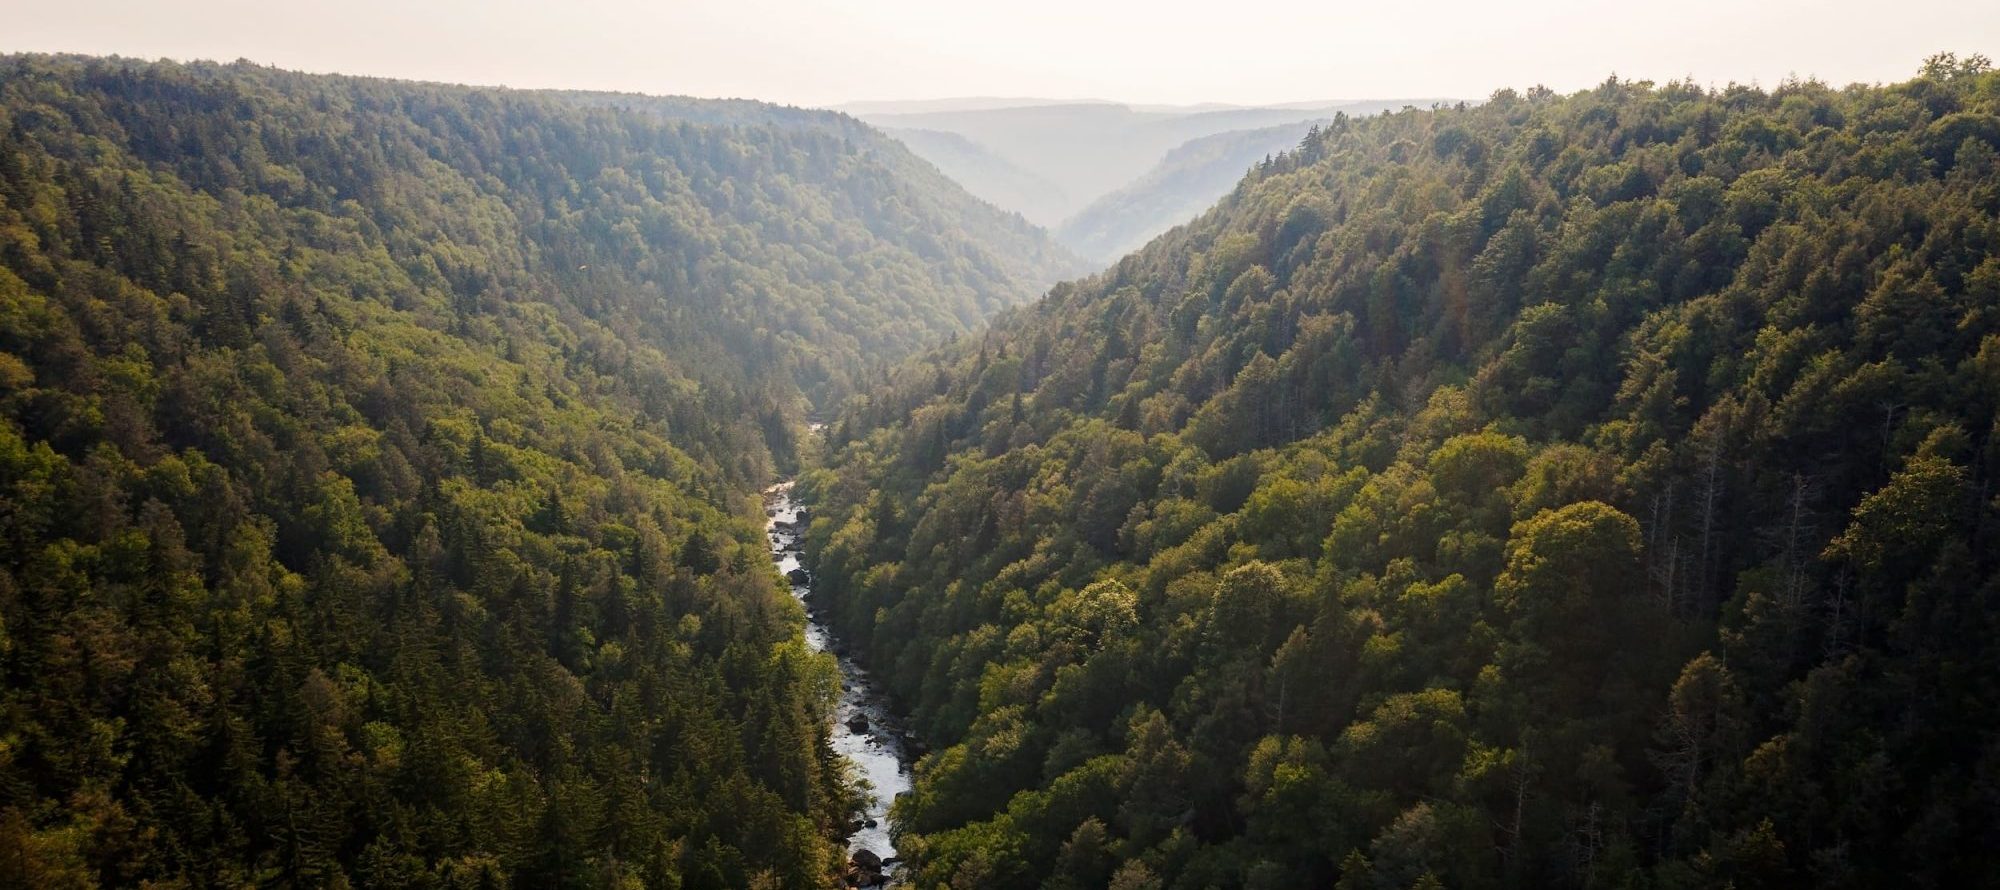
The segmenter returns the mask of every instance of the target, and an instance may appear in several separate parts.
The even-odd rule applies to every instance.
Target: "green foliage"
[[[1485,104],[1339,121],[1254,171],[1216,209],[1103,272],[1000,319],[985,336],[921,357],[847,409],[806,489],[819,506],[807,552],[829,610],[939,748],[918,773],[921,818],[905,824],[916,886],[943,886],[962,863],[1024,857],[1010,883],[1073,886],[1078,869],[1129,887],[1942,886],[1983,883],[1995,872],[1995,800],[2000,528],[1988,481],[2000,473],[2000,162],[2000,79],[1983,59],[1936,58],[1910,83],[1842,89],[1791,81],[1772,91],[1612,81],[1573,96],[1502,91]],[[1120,765],[1097,825],[1019,816],[1085,762]],[[1091,634],[1088,607],[1116,592],[1118,634]]]
[[[255,67],[0,57],[0,882],[10,886],[821,886],[837,869],[850,789],[824,734],[836,688],[831,660],[805,650],[798,608],[770,575],[750,495],[789,454],[800,412],[852,389],[869,360],[904,353],[1030,295],[1062,262],[1031,229],[959,193],[895,145],[847,119],[747,104],[518,93],[291,74]]]

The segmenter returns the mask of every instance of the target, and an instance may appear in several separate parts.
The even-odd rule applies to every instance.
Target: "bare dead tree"
[[[1514,765],[1512,788],[1514,800],[1511,824],[1507,830],[1509,840],[1505,858],[1511,863],[1518,863],[1523,839],[1525,816],[1525,805],[1529,795],[1532,773],[1528,739],[1522,738],[1518,757]]]
[[[1847,649],[1847,628],[1853,621],[1853,610],[1848,590],[1849,579],[1844,572],[1835,578],[1832,593],[1826,604],[1827,624],[1822,647],[1822,658],[1832,659]]]
[[[1697,594],[1705,597],[1697,609],[1705,607],[1708,603],[1710,567],[1723,485],[1720,473],[1722,447],[1721,434],[1718,430],[1706,444],[1699,494],[1700,514],[1699,548],[1690,580],[1694,586]]]
[[[1810,562],[1815,557],[1807,547],[1808,538],[1812,534],[1814,516],[1810,504],[1816,493],[1816,486],[1811,478],[1803,474],[1795,473],[1792,478],[1792,486],[1788,499],[1786,516],[1783,529],[1783,577],[1780,602],[1787,608],[1798,608],[1804,601]]]
[[[1660,595],[1664,609],[1670,616],[1678,616],[1681,605],[1679,594],[1684,574],[1682,569],[1687,557],[1682,553],[1682,539],[1677,533],[1670,537],[1654,569],[1656,582],[1660,585]]]
[[[1883,465],[1887,466],[1891,457],[1891,449],[1894,427],[1894,420],[1897,410],[1903,406],[1893,401],[1885,400],[1877,404],[1884,412],[1881,444],[1880,448]]]
[[[1574,829],[1571,841],[1573,859],[1583,876],[1583,886],[1587,888],[1594,885],[1594,868],[1603,844],[1603,808],[1600,802],[1593,799],[1586,808],[1579,825]]]
[[[1670,615],[1675,611],[1677,598],[1677,569],[1679,561],[1679,538],[1671,530],[1674,512],[1675,486],[1670,480],[1664,491],[1656,492],[1651,500],[1649,521],[1646,528],[1648,573],[1656,586],[1656,596]]]

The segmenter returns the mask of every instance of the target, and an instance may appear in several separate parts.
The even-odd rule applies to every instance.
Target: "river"
[[[831,628],[809,609],[805,638],[811,649],[835,653],[841,674],[841,689],[832,730],[832,748],[853,763],[857,776],[867,782],[871,797],[857,828],[849,838],[850,853],[859,857],[864,850],[884,860],[883,874],[893,880],[896,852],[890,837],[889,803],[911,788],[910,757],[902,739],[902,728],[888,708],[886,697],[872,685],[866,672],[850,658],[838,654],[844,650]],[[799,526],[800,508],[791,495],[790,481],[766,490],[767,540],[779,572],[789,578],[800,568],[799,549],[803,528]],[[810,585],[791,582],[791,594],[803,603],[810,596]]]

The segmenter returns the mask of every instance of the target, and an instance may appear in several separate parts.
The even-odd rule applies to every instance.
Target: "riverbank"
[[[848,843],[857,879],[866,880],[876,873],[892,884],[898,858],[891,837],[890,804],[911,787],[911,753],[903,740],[902,726],[888,705],[888,697],[872,685],[865,670],[841,653],[843,648],[831,628],[812,613],[810,580],[801,567],[799,553],[804,527],[800,506],[792,499],[790,482],[773,486],[765,492],[767,542],[778,571],[789,580],[792,595],[807,605],[806,641],[813,650],[834,653],[841,673],[841,691],[830,736],[833,749],[854,764],[856,777],[866,782],[871,799],[858,817]]]

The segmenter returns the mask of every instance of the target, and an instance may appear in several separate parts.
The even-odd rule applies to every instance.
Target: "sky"
[[[1620,78],[1773,85],[1792,75],[1839,84],[1907,79],[1926,56],[1942,50],[2000,57],[2000,0],[1773,0],[1687,0],[1609,3],[1580,0],[1018,0],[972,3],[942,0],[587,0],[539,3],[516,0],[0,0],[0,49],[231,61],[240,58],[293,69],[519,87],[598,89],[829,105],[850,101],[999,95],[1160,103],[1271,103],[1326,99],[1433,97],[1483,98],[1497,88],[1545,85],[1565,92]]]

